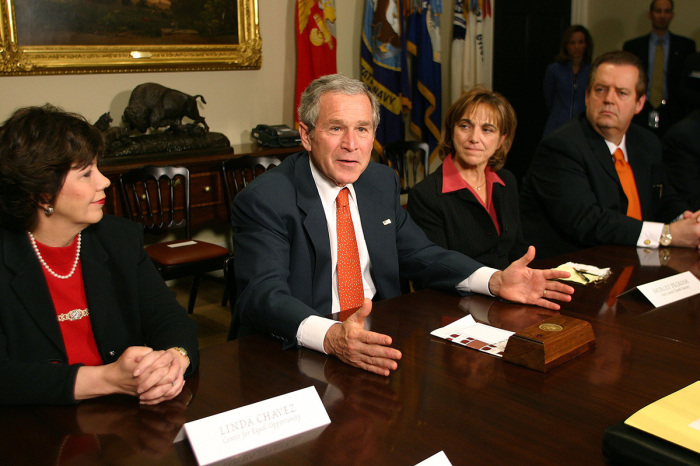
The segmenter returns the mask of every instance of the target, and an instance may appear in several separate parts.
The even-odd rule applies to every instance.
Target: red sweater
[[[59,322],[69,364],[81,363],[88,366],[102,365],[103,363],[96,344],[89,315],[76,320],[65,319]],[[42,266],[53,302],[57,316],[68,313],[74,310],[87,310],[87,305],[81,265],[79,261],[74,274],[69,279],[60,279],[55,277]],[[37,242],[37,246],[45,261],[54,272],[60,275],[67,275],[71,269],[76,256],[77,246],[77,237],[68,247],[50,247]]]

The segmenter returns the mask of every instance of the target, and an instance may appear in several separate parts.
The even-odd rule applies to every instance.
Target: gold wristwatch
[[[669,224],[664,224],[661,237],[660,240],[660,244],[663,246],[670,246],[670,245],[672,241],[672,237]]]

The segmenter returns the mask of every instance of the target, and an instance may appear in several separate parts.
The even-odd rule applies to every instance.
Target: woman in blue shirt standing
[[[549,115],[543,135],[547,134],[563,124],[585,108],[585,95],[591,64],[593,49],[593,41],[589,32],[583,25],[572,25],[564,31],[559,52],[554,62],[548,66],[544,80],[544,95]]]

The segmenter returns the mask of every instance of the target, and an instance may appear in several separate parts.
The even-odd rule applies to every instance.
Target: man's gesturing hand
[[[388,346],[393,342],[390,336],[364,330],[364,321],[371,312],[372,304],[371,300],[365,299],[362,306],[343,323],[331,326],[324,339],[324,348],[327,353],[334,355],[346,363],[377,374],[387,376],[398,367],[397,361],[401,359],[401,352]]]
[[[528,304],[532,304],[554,310],[559,310],[560,306],[547,299],[552,299],[566,302],[571,301],[571,295],[574,291],[573,287],[551,280],[559,278],[567,278],[571,275],[567,272],[550,269],[544,270],[527,268],[527,266],[535,257],[535,248],[531,245],[526,254],[521,258],[510,264],[505,270],[494,273],[489,282],[489,287],[492,293],[507,300]]]

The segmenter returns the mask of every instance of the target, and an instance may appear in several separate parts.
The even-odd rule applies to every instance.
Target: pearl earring
[[[44,211],[45,215],[47,216],[51,216],[53,214],[54,210],[54,208],[52,206],[48,206]]]

